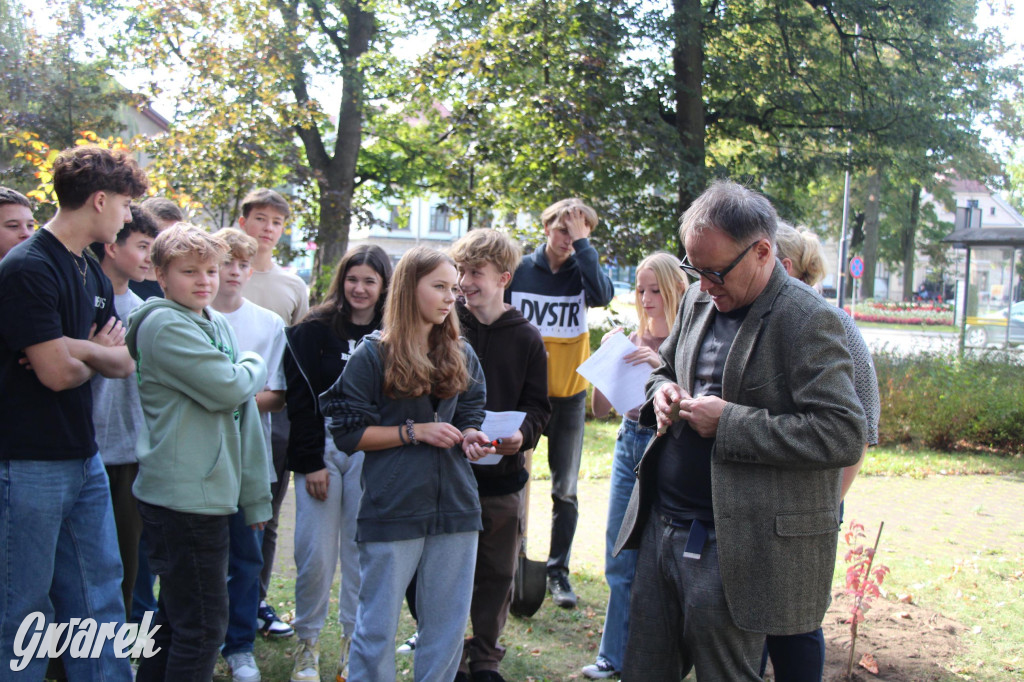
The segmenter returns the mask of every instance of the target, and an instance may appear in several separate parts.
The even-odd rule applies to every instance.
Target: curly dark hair
[[[102,191],[120,194],[136,199],[142,196],[150,186],[147,177],[130,155],[122,151],[114,151],[94,146],[79,146],[62,151],[55,161],[53,168],[53,186],[60,208],[71,210],[81,208],[94,193]]]

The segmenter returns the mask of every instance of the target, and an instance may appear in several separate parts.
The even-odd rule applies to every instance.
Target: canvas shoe
[[[317,640],[306,640],[300,639],[294,655],[294,664],[289,682],[320,682],[319,659],[319,644]]]
[[[252,652],[240,652],[229,655],[225,657],[232,674],[232,682],[261,682],[261,674],[255,662]]]

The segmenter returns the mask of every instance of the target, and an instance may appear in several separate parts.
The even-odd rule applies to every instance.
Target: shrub
[[[879,439],[881,445],[907,444],[947,451],[959,449],[991,449],[1008,454],[1024,452],[1024,368],[1017,364],[989,357],[969,357],[962,359],[950,354],[921,354],[908,356],[884,353],[875,355],[881,403]]]

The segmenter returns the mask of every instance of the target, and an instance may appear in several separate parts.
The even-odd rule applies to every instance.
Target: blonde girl
[[[629,501],[635,479],[634,470],[655,430],[638,425],[639,406],[623,416],[614,451],[606,539],[605,573],[610,592],[601,644],[595,663],[584,667],[582,673],[590,679],[604,679],[617,674],[622,668],[628,631],[629,602],[637,555],[636,550],[624,550],[616,557],[612,557],[612,550]],[[629,338],[638,348],[624,358],[632,365],[647,363],[653,371],[660,363],[657,351],[672,327],[687,281],[676,257],[664,252],[656,252],[643,260],[637,268],[635,302],[639,323],[637,329]],[[600,417],[607,415],[611,407],[607,399],[595,388],[593,402],[594,415]],[[605,335],[601,342],[622,330],[617,328]]]
[[[460,339],[458,319],[454,313],[457,271],[449,256],[425,246],[407,251],[395,269],[384,311],[383,331],[368,335],[351,355],[340,379],[320,400],[337,448],[345,452],[364,451],[363,492],[357,522],[361,582],[350,659],[350,680],[395,680],[394,641],[404,592],[414,573],[417,577],[418,642],[414,662],[414,680],[452,680],[458,668],[471,599],[477,539],[482,526],[476,484],[469,462],[495,451],[479,428],[484,418],[485,387],[481,366],[471,347]]]

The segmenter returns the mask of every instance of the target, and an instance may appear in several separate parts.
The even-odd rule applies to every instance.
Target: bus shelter
[[[961,227],[942,239],[956,248],[966,250],[963,279],[958,282],[955,318],[960,329],[959,349],[962,356],[965,347],[988,348],[995,346],[1004,349],[1024,346],[1024,281],[1024,228],[997,228]]]

